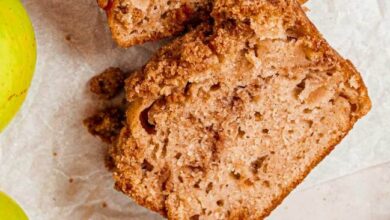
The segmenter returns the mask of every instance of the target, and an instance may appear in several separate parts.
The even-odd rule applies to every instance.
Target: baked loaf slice
[[[209,18],[211,7],[214,0],[97,0],[100,7],[106,10],[109,24],[114,39],[121,47],[129,47],[133,45],[172,36],[181,32],[189,24],[196,24]],[[306,0],[300,0],[303,4]]]
[[[114,175],[117,189],[132,197],[136,202],[171,219],[261,219],[268,215],[341,140],[349,131],[357,120],[368,112],[371,106],[367,91],[360,75],[349,61],[344,59],[332,49],[308,19],[298,3],[294,0],[216,0],[212,11],[213,22],[205,23],[162,48],[154,58],[140,71],[126,80],[126,93],[130,106],[127,111],[127,125],[123,128],[116,144],[111,147],[109,152],[114,163]]]
[[[129,47],[136,44],[140,44],[148,41],[160,39],[177,34],[184,30],[185,26],[190,23],[198,23],[209,18],[212,0],[98,0],[99,6],[106,10],[109,24],[114,39],[121,47]]]

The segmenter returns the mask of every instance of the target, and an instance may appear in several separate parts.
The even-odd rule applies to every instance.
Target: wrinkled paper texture
[[[118,66],[127,71],[134,70],[142,66],[159,46],[157,42],[121,50],[112,41],[106,23],[105,15],[97,6],[94,0],[23,0],[35,27],[38,44],[38,60],[35,77],[23,108],[12,123],[0,137],[0,189],[15,198],[23,207],[31,219],[161,219],[158,215],[136,205],[129,199],[113,189],[113,181],[110,174],[104,167],[103,157],[106,146],[97,139],[88,134],[81,120],[105,104],[91,96],[86,87],[88,80],[95,74],[110,66]],[[373,109],[365,118],[361,120],[344,140],[273,213],[269,219],[324,219],[386,220],[390,219],[390,0],[312,0],[306,5],[310,9],[309,16],[332,46],[344,56],[349,58],[362,74],[373,102]]]

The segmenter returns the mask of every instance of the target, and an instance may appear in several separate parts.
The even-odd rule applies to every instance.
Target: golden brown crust
[[[213,126],[197,127],[203,116],[200,112],[197,119],[190,115],[184,122],[179,121],[186,116],[187,104],[196,109],[197,105],[190,105],[190,101],[203,100],[204,113],[211,113],[205,119],[206,123],[212,120],[217,121],[214,125],[228,121],[244,112],[246,100],[259,100],[251,92],[271,84],[278,88],[279,84],[271,80],[273,75],[278,80],[284,80],[283,74],[298,82],[296,96],[309,106],[313,99],[321,95],[334,106],[322,112],[320,116],[327,117],[336,131],[330,140],[323,143],[317,142],[318,151],[303,168],[287,181],[287,185],[276,186],[271,202],[261,205],[252,202],[253,197],[248,197],[237,206],[235,198],[224,202],[234,207],[230,212],[223,212],[217,207],[213,210],[227,219],[261,219],[267,216],[307,175],[325,156],[329,154],[348,132],[356,121],[367,113],[371,106],[367,91],[359,74],[349,61],[345,60],[330,47],[307,18],[301,8],[295,1],[281,0],[256,1],[242,0],[218,0],[213,11],[214,24],[204,24],[163,48],[142,70],[128,79],[126,83],[128,101],[132,102],[127,112],[127,127],[122,130],[121,137],[116,145],[110,149],[116,165],[115,176],[117,188],[133,198],[136,202],[172,219],[196,219],[207,214],[197,209],[197,202],[188,204],[187,198],[195,198],[201,200],[202,195],[198,190],[188,191],[186,187],[175,179],[179,172],[184,173],[191,169],[191,175],[203,174],[203,178],[213,172],[218,172],[227,168],[212,170],[213,162],[222,158],[223,150],[229,150],[226,146],[235,147],[237,143],[219,129],[214,130]],[[202,157],[201,163],[191,163],[189,168],[174,170],[180,165],[170,165],[171,161],[184,156],[178,153],[171,159],[153,159],[149,154],[152,150],[152,146],[170,146],[165,141],[154,138],[156,133],[160,135],[166,131],[161,128],[166,124],[168,130],[179,123],[183,123],[187,130],[194,130],[203,135],[209,135],[212,143],[206,142],[210,148],[203,151],[200,146],[193,151]],[[237,82],[254,68],[249,64],[262,66],[263,74],[273,73],[259,76],[264,84],[253,85],[247,83],[237,86]],[[332,92],[331,97],[318,82],[307,75],[302,77],[306,70],[315,71],[323,71]],[[225,90],[225,84],[234,84],[233,95],[224,92],[221,106],[215,106],[218,111],[206,109],[218,102],[218,98],[208,104],[208,100],[216,97],[210,93]],[[274,64],[257,64],[256,54],[263,51],[261,61],[272,62],[279,58],[283,61],[276,64],[278,72],[273,74]],[[269,48],[273,49],[277,48],[286,55],[267,60],[266,56]],[[241,174],[233,172],[228,179],[241,186]],[[210,91],[197,90],[196,85],[211,83]],[[286,60],[289,56],[289,49],[297,57],[306,57],[301,60]],[[265,140],[271,130],[257,128]],[[276,164],[269,164],[269,168],[281,172]],[[226,113],[227,117],[220,115],[230,106],[231,112]],[[284,150],[269,153],[274,158]],[[237,137],[246,135],[239,127]],[[305,86],[309,88],[308,95],[304,95]],[[210,192],[216,197],[223,192]],[[242,181],[247,186],[251,186],[252,182]],[[169,150],[160,147],[161,154]],[[340,125],[335,117],[341,115]],[[265,188],[269,188],[269,182],[264,181]],[[207,184],[206,196],[211,189]],[[224,206],[223,202],[217,201],[218,206]],[[297,70],[299,75],[289,76]],[[287,61],[291,62],[295,65],[289,67]],[[282,18],[286,19],[280,23],[277,19]],[[308,121],[308,126],[312,125],[314,121]],[[207,203],[209,200],[203,198],[202,202]],[[190,177],[184,181],[194,181]],[[281,41],[282,49],[277,47]],[[235,156],[230,152],[228,158]],[[261,22],[265,15],[265,24]],[[240,154],[247,156],[245,151]],[[156,124],[162,126],[156,129]],[[174,140],[181,138],[180,134]],[[239,159],[237,163],[245,162]],[[304,156],[309,153],[303,151]],[[199,187],[195,181],[195,188]],[[229,145],[229,140],[234,142]],[[222,146],[226,148],[217,149]]]

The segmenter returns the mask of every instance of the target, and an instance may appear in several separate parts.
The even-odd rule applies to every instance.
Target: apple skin
[[[0,215],[1,219],[12,220],[28,220],[28,218],[24,212],[17,203],[10,198],[6,195],[0,191]]]
[[[25,98],[33,76],[36,62],[36,44],[33,27],[27,13],[24,8],[20,0],[0,0],[0,133],[11,120],[18,111],[22,104]]]

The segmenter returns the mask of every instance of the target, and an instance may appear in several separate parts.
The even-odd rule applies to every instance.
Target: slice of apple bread
[[[356,121],[367,113],[371,106],[367,91],[360,75],[349,61],[343,58],[329,46],[306,16],[298,3],[293,0],[217,0],[213,6],[212,21],[205,23],[162,48],[154,58],[140,71],[126,80],[126,93],[130,106],[127,111],[127,122],[116,144],[111,147],[109,152],[114,163],[114,174],[117,189],[132,197],[135,201],[171,219],[261,219],[268,215],[342,139],[350,130]]]

